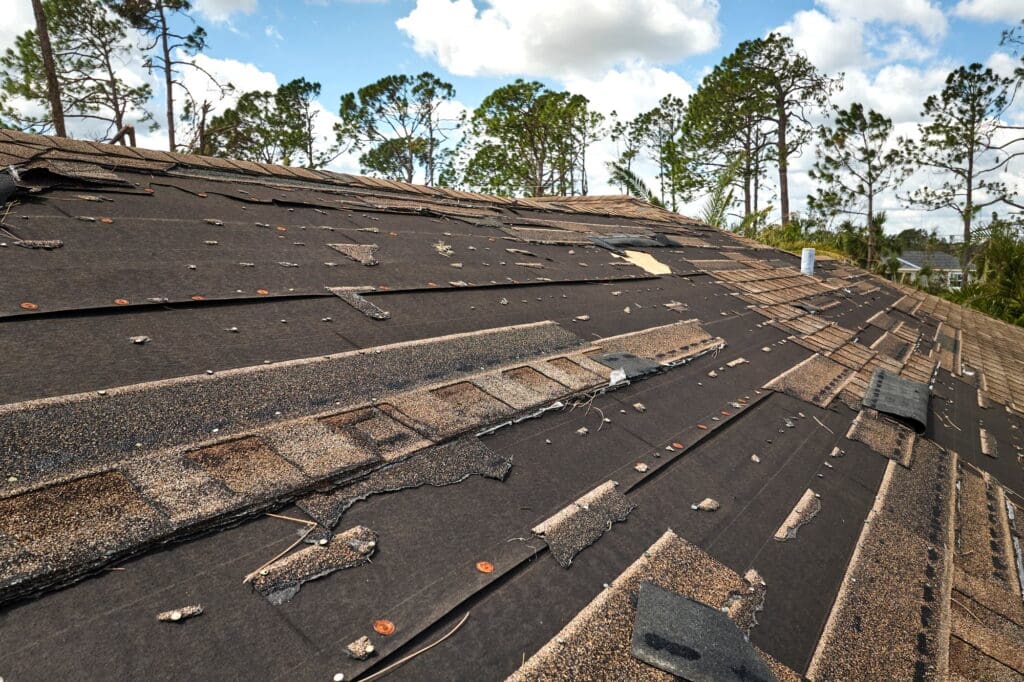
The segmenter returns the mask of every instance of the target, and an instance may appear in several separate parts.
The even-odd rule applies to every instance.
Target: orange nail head
[[[200,301],[205,300],[205,297],[201,295],[194,295],[190,298],[195,301]]]
[[[118,298],[114,300],[114,303],[118,305],[127,305],[129,304],[129,300],[122,298]]]
[[[21,308],[27,310],[38,310],[38,305],[34,303],[30,302],[22,302],[20,305]]]
[[[485,561],[481,561],[476,563],[476,569],[482,573],[489,574],[493,572],[494,568],[493,564],[489,562]]]
[[[380,619],[375,621],[372,628],[379,634],[386,636],[393,634],[395,630],[395,625],[389,620]]]
[[[259,289],[258,288],[257,293],[261,295],[265,295],[269,294],[269,291],[265,289]]]

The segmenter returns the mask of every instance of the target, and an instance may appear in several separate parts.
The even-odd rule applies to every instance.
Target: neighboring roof
[[[360,679],[439,642],[389,674],[392,679],[566,679],[671,677],[647,661],[665,656],[710,675],[741,655],[758,657],[742,674],[787,679],[1012,678],[1024,674],[1023,501],[1024,330],[834,261],[820,262],[814,278],[798,274],[799,258],[621,196],[507,199],[330,173],[166,153],[0,131],[0,161],[9,166],[0,258],[0,675],[10,679],[215,678]],[[709,628],[674,627],[669,603],[689,599]],[[727,624],[703,606],[724,612],[753,646],[737,653]]]
[[[933,269],[945,271],[954,270],[958,271],[962,269],[960,263],[959,258],[951,254],[938,251],[927,252],[923,251],[904,251],[899,257],[900,261],[907,266],[914,269],[919,269],[925,265],[930,265]]]

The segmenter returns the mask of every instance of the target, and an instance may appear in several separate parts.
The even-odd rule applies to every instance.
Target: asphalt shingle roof
[[[796,257],[625,197],[510,199],[318,171],[198,157],[0,131],[0,161],[13,181],[0,238],[0,674],[4,679],[219,678],[355,679],[379,671],[458,628],[449,638],[390,673],[394,679],[594,679],[617,670],[634,679],[667,675],[630,654],[637,593],[643,581],[725,611],[778,679],[1013,678],[1024,674],[1024,603],[1022,599],[1024,330],[830,260],[803,277]],[[877,369],[930,387],[924,430],[861,404]]]

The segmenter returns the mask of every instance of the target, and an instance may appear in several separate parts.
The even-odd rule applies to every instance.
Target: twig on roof
[[[955,603],[966,611],[970,615],[976,620],[980,622],[980,618],[975,614],[965,605],[959,601],[954,597],[951,596],[951,601]]]
[[[299,544],[304,541],[307,536],[316,528],[314,523],[294,542],[284,550],[268,561],[260,566],[245,577],[242,582],[246,584],[256,578],[261,571],[271,565],[292,550]]]
[[[830,433],[830,434],[835,435],[834,431],[831,429],[821,421],[815,416],[812,415],[812,418],[822,427]]]
[[[460,622],[448,633],[436,641],[401,659],[381,670],[367,677],[363,678],[363,682],[369,682],[384,675],[408,661],[417,656],[440,644],[457,632],[467,620],[471,612],[467,612]]]
[[[308,526],[314,526],[318,524],[315,521],[302,519],[290,516],[272,513],[267,512],[266,515],[270,517],[290,521]]]

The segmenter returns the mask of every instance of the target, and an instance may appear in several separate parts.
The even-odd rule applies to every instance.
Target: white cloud
[[[941,66],[927,68],[915,68],[900,64],[882,67],[873,76],[858,68],[846,72],[843,91],[833,97],[833,102],[842,108],[853,102],[861,102],[866,108],[875,110],[891,118],[896,123],[917,122],[924,101],[928,95],[940,91],[950,70]]]
[[[596,76],[612,66],[640,59],[653,63],[673,62],[687,56],[705,52],[718,45],[717,1],[706,0],[481,0],[481,10],[470,0],[417,0],[416,7],[395,24],[412,39],[416,52],[435,59],[451,73],[465,76],[523,74],[560,77],[575,74]]]
[[[0,23],[0,52],[12,46],[17,36],[36,27],[30,1],[10,3],[4,10],[4,21]]]
[[[256,10],[257,0],[195,0],[193,8],[211,21],[218,23],[228,22],[234,14],[251,14]]]
[[[1024,18],[1024,11],[1019,0],[962,0],[953,8],[953,13],[958,16],[971,19],[994,22],[999,21],[1016,22]]]
[[[818,4],[828,9],[830,13],[837,17],[854,19],[863,22],[879,21],[885,23],[895,23],[913,26],[930,37],[939,37],[945,34],[947,29],[946,19],[940,7],[928,0],[818,0]]]
[[[183,84],[197,101],[208,100],[215,103],[212,114],[216,115],[233,106],[242,93],[257,90],[276,90],[279,82],[273,73],[261,70],[253,64],[230,59],[216,59],[200,53],[193,60],[199,69],[186,68],[182,70]],[[218,87],[207,74],[211,75],[218,83],[225,85],[229,83],[234,86],[234,92],[221,100]],[[184,54],[179,53],[179,58],[185,58]]]
[[[777,29],[779,33],[790,36],[794,42],[794,46],[803,53],[821,70],[831,73],[862,64],[864,60],[863,24],[859,21],[848,18],[834,19],[816,10],[798,11],[790,21]]]
[[[694,89],[688,82],[676,73],[655,67],[647,67],[639,62],[621,69],[611,69],[597,79],[574,76],[563,79],[563,84],[568,91],[583,95],[590,100],[592,108],[607,115],[614,111],[624,118],[631,118],[656,106],[659,100],[667,94],[672,94],[685,100],[693,93]]]
[[[990,68],[997,74],[1004,77],[1012,77],[1017,69],[1022,65],[1020,59],[1004,52],[995,52],[986,60],[985,65]]]

